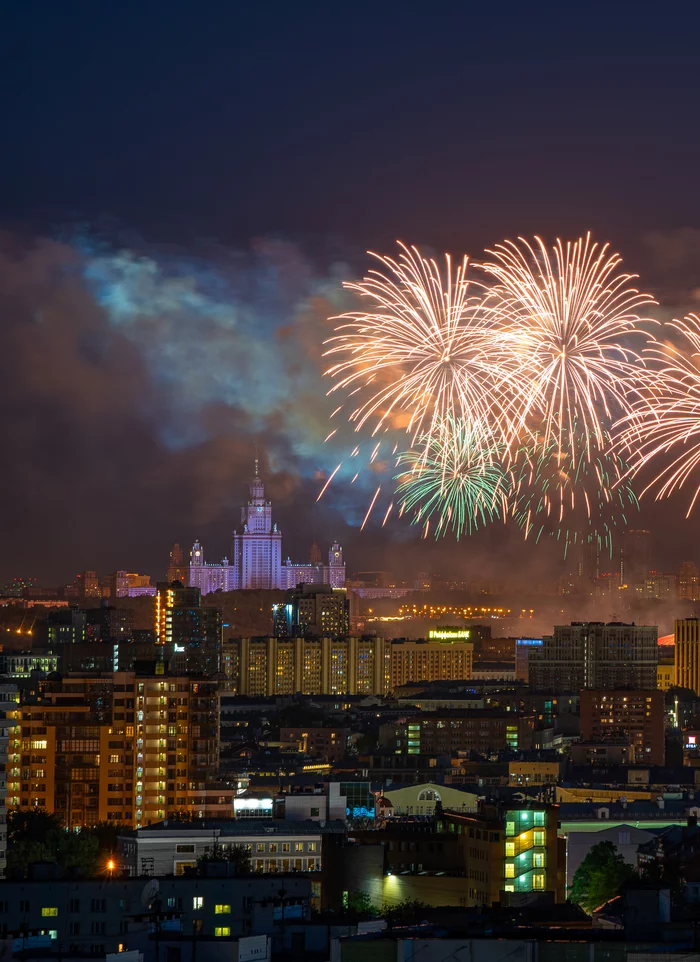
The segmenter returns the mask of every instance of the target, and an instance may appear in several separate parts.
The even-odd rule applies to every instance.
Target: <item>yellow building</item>
[[[238,695],[269,696],[280,694],[383,694],[387,691],[389,666],[387,646],[382,638],[313,639],[268,637],[231,639],[224,643],[224,656],[222,660],[227,677],[227,688]]]
[[[455,639],[423,641],[389,641],[376,637],[352,637],[343,639],[271,638],[233,638],[223,643],[222,662],[227,679],[226,686],[228,690],[239,695],[268,696],[301,692],[305,694],[367,694],[382,695],[410,682],[463,679],[471,679],[473,644]]]
[[[538,786],[556,784],[560,781],[562,767],[559,761],[509,761],[509,786]]]
[[[664,664],[659,664],[657,670],[657,687],[663,691],[667,691],[674,685],[675,671],[675,665],[672,663],[668,663]]]
[[[420,681],[465,680],[472,678],[473,643],[449,637],[444,640],[412,641],[395,641],[390,643],[390,690],[411,682]]]
[[[675,670],[674,677],[676,685],[693,690],[696,694],[700,694],[700,619],[696,618],[678,619],[674,622],[675,656]]]

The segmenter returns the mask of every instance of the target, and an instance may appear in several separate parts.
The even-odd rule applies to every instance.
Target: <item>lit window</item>
[[[215,927],[214,932],[215,937],[226,937],[230,936],[230,927],[226,926],[224,927]]]
[[[545,886],[545,874],[538,873],[538,874],[533,875],[533,890],[544,890]]]
[[[193,910],[203,909],[203,896],[194,896],[192,902]]]
[[[515,878],[515,868],[514,863],[506,863],[505,868],[505,878]]]
[[[231,914],[231,908],[230,904],[215,904],[215,915],[226,914]]]
[[[42,907],[42,917],[58,917],[58,907]]]
[[[505,853],[506,857],[515,857],[515,842],[505,842]]]

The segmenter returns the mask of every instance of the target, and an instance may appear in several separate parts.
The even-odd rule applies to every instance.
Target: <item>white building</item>
[[[335,588],[345,588],[346,570],[343,555],[343,550],[339,543],[335,542],[329,550],[327,565],[309,563],[295,564],[288,557],[282,568],[282,587],[286,589],[294,588],[300,584],[328,584]]]
[[[118,859],[120,870],[125,871],[131,876],[146,875],[182,875],[185,869],[195,867],[200,856],[240,846],[250,853],[252,871],[268,873],[315,872],[321,871],[322,835],[327,832],[346,833],[346,824],[340,821],[322,826],[315,822],[288,823],[269,819],[255,818],[251,819],[229,819],[218,821],[199,820],[190,824],[173,822],[167,820],[145,828],[138,828],[134,834],[118,838]]]
[[[246,507],[242,508],[241,519],[243,531],[234,533],[233,542],[233,589],[282,589],[281,533],[272,519],[271,502],[265,500],[263,481],[260,477],[258,459],[255,459],[255,474],[250,483],[250,498]]]
[[[230,591],[234,589],[234,568],[225,557],[220,564],[205,563],[203,546],[196,540],[190,552],[190,561],[188,575],[188,587],[198,587],[203,595],[217,591]]]

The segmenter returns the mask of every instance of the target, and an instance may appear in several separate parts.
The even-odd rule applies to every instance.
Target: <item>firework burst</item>
[[[422,524],[425,538],[432,530],[436,538],[447,534],[450,529],[457,537],[472,533],[480,526],[501,516],[505,521],[509,479],[498,459],[500,451],[498,444],[484,445],[485,426],[448,418],[439,423],[423,445],[420,438],[418,448],[401,454],[398,460],[401,473],[396,476],[397,485],[396,496],[402,513],[409,513],[414,524]]]
[[[682,487],[695,476],[697,483],[685,517],[690,515],[700,495],[700,482],[697,478],[700,461],[700,319],[693,313],[680,320],[675,319],[666,325],[680,333],[682,340],[681,348],[668,341],[651,343],[646,352],[660,388],[649,397],[641,399],[632,411],[618,425],[621,430],[619,444],[629,453],[635,475],[659,456],[678,452],[672,461],[666,464],[643,490],[642,494],[656,488],[656,500],[666,497]]]
[[[498,311],[484,306],[483,290],[467,278],[468,258],[455,265],[447,254],[442,268],[435,260],[424,258],[416,248],[403,246],[397,259],[375,255],[383,270],[372,270],[362,281],[343,285],[360,296],[364,309],[341,315],[335,336],[327,341],[326,355],[336,359],[326,372],[335,382],[329,393],[341,390],[358,399],[347,415],[357,432],[367,424],[373,436],[391,427],[407,431],[414,446],[419,436],[426,446],[438,425],[444,424],[447,418],[476,424],[501,423],[503,416],[500,401],[505,378]]]
[[[631,284],[636,275],[617,272],[622,258],[591,240],[590,234],[573,242],[557,241],[550,251],[539,237],[531,243],[521,237],[517,243],[506,241],[487,252],[493,259],[480,266],[494,282],[491,296],[511,350],[511,377],[518,385],[510,400],[513,410],[511,419],[522,431],[540,432],[545,450],[554,438],[559,451],[566,452],[565,439],[575,434],[577,424],[587,438],[584,450],[568,452],[590,458],[593,446],[603,451],[608,443],[604,426],[611,418],[631,409],[631,400],[643,392],[647,377],[642,357],[632,345],[642,337],[649,337],[642,327],[637,309],[655,303],[651,296],[640,292]]]

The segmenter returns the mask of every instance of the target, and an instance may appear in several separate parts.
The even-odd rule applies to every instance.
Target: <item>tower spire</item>
[[[255,467],[254,474],[255,478],[259,478],[259,453],[258,444],[256,440],[254,447],[255,455],[254,463]]]

